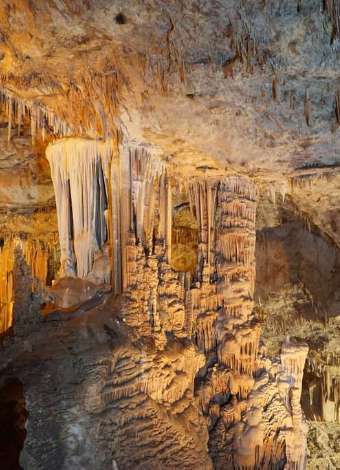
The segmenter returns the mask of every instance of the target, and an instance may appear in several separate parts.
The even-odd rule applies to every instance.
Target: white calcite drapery
[[[48,146],[46,152],[51,169],[51,173],[55,191],[61,252],[61,276],[73,276],[86,277],[92,270],[95,253],[102,248],[107,238],[107,222],[106,218],[107,198],[107,177],[112,156],[112,143],[93,140],[71,138],[61,140]]]
[[[111,250],[111,276],[114,292],[118,293],[126,288],[127,276],[126,256],[125,249],[131,231],[142,244],[149,245],[153,235],[155,198],[154,188],[157,181],[160,185],[160,202],[162,206],[159,214],[161,234],[170,250],[171,240],[171,191],[164,164],[160,158],[155,158],[144,146],[122,142],[117,159],[117,149],[113,142],[75,138],[66,138],[49,145],[45,151],[50,164],[56,199],[61,253],[61,276],[76,276],[83,278],[89,276],[93,268],[95,257],[107,244]]]

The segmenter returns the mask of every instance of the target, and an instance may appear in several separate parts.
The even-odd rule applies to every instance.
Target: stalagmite
[[[291,385],[297,388],[300,394],[299,399],[300,399],[301,394],[303,373],[308,351],[308,346],[304,344],[296,344],[287,337],[284,342],[282,346],[281,353],[281,361],[283,373],[290,377],[294,377],[294,383]]]

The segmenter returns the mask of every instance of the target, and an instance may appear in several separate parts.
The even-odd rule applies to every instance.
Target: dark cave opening
[[[120,25],[123,25],[127,23],[127,19],[123,13],[118,13],[115,18],[116,23]]]
[[[22,469],[19,463],[20,454],[23,448],[26,435],[25,425],[28,414],[26,409],[22,383],[16,379],[10,379],[0,389],[0,466],[2,470],[17,470]]]

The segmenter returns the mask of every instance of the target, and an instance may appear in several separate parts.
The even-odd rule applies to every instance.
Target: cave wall
[[[340,257],[338,248],[332,240],[315,230],[308,230],[303,221],[296,220],[268,229],[263,229],[257,232],[256,254],[257,258],[256,271],[256,298],[263,298],[267,295],[277,292],[285,285],[292,285],[301,283],[311,294],[315,302],[320,304],[327,314],[334,316],[339,315],[339,293],[337,287],[340,281],[339,274]]]

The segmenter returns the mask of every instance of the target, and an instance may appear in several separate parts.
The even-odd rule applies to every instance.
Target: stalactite
[[[28,116],[30,120],[32,141],[34,142],[37,132],[39,131],[43,137],[45,133],[51,130],[54,135],[61,137],[70,136],[75,131],[66,122],[61,119],[53,112],[39,103],[32,100],[25,99],[18,96],[6,89],[2,88],[0,91],[0,100],[5,106],[8,118],[8,140],[11,140],[12,128],[15,123],[18,125],[18,136],[20,134],[24,116]]]
[[[312,189],[313,185],[316,183],[324,181],[326,183],[330,180],[335,177],[333,169],[332,171],[315,172],[311,173],[307,173],[291,177],[289,181],[290,181],[290,185],[291,191],[298,190],[308,189]]]
[[[37,241],[30,239],[23,239],[15,237],[13,238],[6,238],[3,245],[0,249],[0,333],[2,333],[12,326],[13,320],[13,307],[15,299],[14,272],[16,261],[16,257],[15,253],[16,249],[20,249],[24,259],[27,264],[32,276],[32,291],[41,293],[46,285],[48,274],[48,264],[49,258],[53,257],[53,251],[55,251],[55,246],[54,241],[49,243]]]
[[[216,347],[216,334],[215,329],[216,315],[207,316],[207,314],[203,314],[200,319],[199,316],[196,321],[195,336],[196,334],[196,343],[200,350],[204,351],[206,353],[213,351]]]
[[[168,177],[166,184],[166,235],[165,239],[167,254],[167,258],[169,264],[171,261],[171,256],[172,234],[172,192],[170,180]]]
[[[144,146],[123,141],[120,147],[119,169],[115,171],[115,178],[120,184],[119,208],[120,218],[119,222],[120,228],[119,242],[121,253],[121,279],[117,281],[122,287],[123,292],[127,287],[127,273],[128,269],[125,249],[129,236],[134,232],[137,242],[146,249],[151,249],[155,230],[156,211],[158,211],[160,221],[157,228],[157,236],[166,243],[167,233],[171,233],[171,224],[167,232],[167,202],[171,194],[167,188],[167,179],[164,162],[158,157],[152,155]],[[112,187],[112,195],[118,189]],[[118,220],[116,215],[113,215],[113,220]],[[171,210],[171,202],[169,202],[169,210]],[[167,244],[171,244],[171,238]]]
[[[161,215],[165,217],[164,222],[164,232],[161,236],[166,240],[167,214],[167,206],[169,194],[168,187],[168,179],[164,172],[164,164],[159,158],[155,158],[142,146],[129,146],[130,174],[130,180],[132,199],[131,201],[137,238],[143,243],[148,244],[152,235],[153,229],[153,223],[152,210],[154,206],[154,197],[155,185],[158,179],[161,178],[161,188],[165,191],[161,195],[162,199],[164,196],[164,209],[161,209]]]
[[[21,129],[23,114],[23,106],[21,101],[18,101],[17,106],[17,114],[18,132],[18,136],[22,135],[21,134]]]
[[[1,306],[0,315],[0,333],[4,332],[12,326],[13,318],[13,306],[14,302],[13,295],[13,280],[14,258],[14,251],[8,242],[0,250],[0,308]]]
[[[112,143],[81,139],[65,139],[49,145],[47,149],[46,154],[50,164],[53,183],[55,189],[61,252],[61,274],[65,276],[76,274],[80,277],[86,277],[92,270],[95,253],[103,247],[106,238],[107,228],[106,214],[107,184],[110,161],[112,157]]]
[[[210,265],[212,258],[211,254],[215,216],[216,203],[217,185],[215,181],[204,180],[189,185],[190,204],[195,213],[198,225],[199,243],[200,250],[199,257],[199,264],[202,264],[204,259]]]
[[[159,348],[163,348],[166,342],[165,332],[169,331],[179,337],[186,336],[185,294],[184,280],[170,268],[172,225],[172,191],[169,177],[163,162],[159,157],[154,155],[141,145],[137,145],[123,141],[120,150],[120,168],[115,171],[115,181],[120,180],[120,228],[119,239],[121,255],[121,280],[127,323],[136,328],[141,336],[152,336]],[[128,213],[128,218],[122,215]],[[119,219],[114,215],[113,220]]]
[[[110,171],[110,178],[111,184],[108,185],[109,191],[109,201],[111,208],[111,223],[109,223],[109,231],[111,231],[110,239],[112,240],[112,263],[113,267],[112,272],[112,278],[113,290],[115,294],[119,294],[122,290],[122,247],[121,224],[121,189],[120,166],[111,162]]]
[[[306,123],[309,128],[311,125],[311,107],[308,88],[307,87],[305,91],[304,104],[304,114]]]
[[[272,80],[272,97],[274,101],[278,101],[279,97],[279,80],[277,76],[274,76]]]

